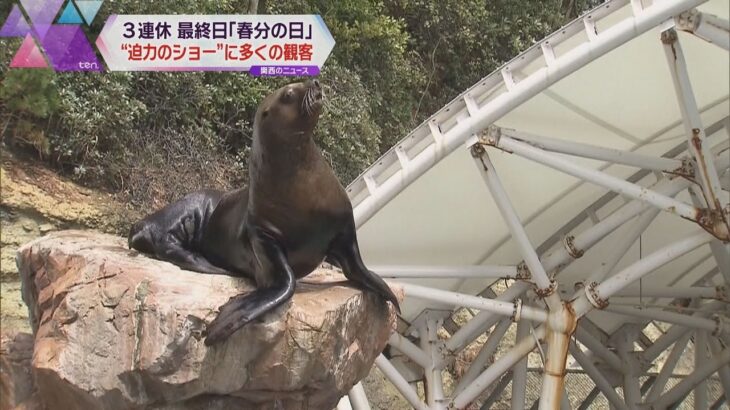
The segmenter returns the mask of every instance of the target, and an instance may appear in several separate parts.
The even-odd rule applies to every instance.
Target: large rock
[[[205,327],[217,314],[217,308],[234,295],[252,290],[252,286],[243,279],[183,271],[171,264],[154,260],[127,249],[125,241],[119,237],[80,231],[62,231],[33,241],[19,249],[17,260],[23,283],[23,298],[29,308],[35,340],[32,368],[39,394],[46,403],[63,403],[63,409],[118,409],[139,408],[162,409],[224,409],[233,408],[332,409],[342,395],[367,374],[375,358],[384,348],[395,319],[395,312],[373,294],[363,293],[340,282],[345,278],[335,271],[320,269],[299,283],[292,301],[266,316],[262,322],[249,324],[223,344],[207,348],[202,339]]]

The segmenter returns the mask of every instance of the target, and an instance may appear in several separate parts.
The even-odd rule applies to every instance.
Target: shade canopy
[[[658,157],[665,155],[680,159],[686,157],[687,136],[660,34],[664,27],[657,26],[587,64],[533,96],[527,92],[522,103],[492,121],[496,125],[526,133]],[[467,138],[367,219],[359,228],[359,239],[368,265],[516,265],[523,259],[467,147],[474,139]],[[610,214],[630,199],[620,195],[610,195],[610,190],[505,151],[491,149],[488,153],[531,242],[543,255],[563,245],[564,235],[576,235]],[[445,134],[458,123],[459,111],[466,111],[465,95],[482,107],[500,104],[508,88],[505,73],[517,84],[547,65],[538,44],[484,79],[407,136],[348,187],[357,211],[369,195],[367,180],[375,187],[387,180],[399,166],[398,150],[412,158],[437,141],[432,132],[435,123],[438,132]],[[718,153],[727,148],[730,70],[727,50],[681,30],[678,34],[701,119],[708,133],[706,142]],[[617,270],[699,228],[696,223],[662,211],[620,261]],[[658,269],[645,279],[656,285],[692,284],[717,265],[706,246]],[[556,276],[565,295],[600,266],[611,249],[623,240],[633,224],[627,222]],[[553,51],[557,60],[589,40],[581,20],[555,33]],[[419,279],[403,281],[476,295],[492,283],[494,279]],[[610,162],[557,154],[576,163],[625,179],[635,175],[640,168]],[[608,2],[593,13],[611,13],[599,20],[598,30],[607,30],[632,14],[632,6],[626,2]],[[609,334],[627,318],[603,312],[588,314]],[[713,1],[698,6],[700,12],[728,18],[728,1]],[[430,304],[408,299],[404,305],[404,318],[413,318]],[[642,186],[650,186],[663,177],[649,171],[635,181]],[[719,193],[724,204],[728,203],[727,181],[730,176],[724,175],[725,190]],[[676,198],[691,204],[686,191]]]

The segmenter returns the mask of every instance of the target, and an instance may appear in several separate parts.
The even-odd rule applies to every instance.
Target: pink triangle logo
[[[21,46],[14,57],[9,67],[18,68],[43,68],[48,66],[45,59],[30,34],[27,34]]]

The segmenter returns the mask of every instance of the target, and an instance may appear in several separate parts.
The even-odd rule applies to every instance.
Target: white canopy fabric
[[[539,43],[458,97],[405,138],[348,187],[360,226],[357,233],[367,266],[398,265],[516,265],[523,259],[467,147],[474,140],[463,138],[452,152],[438,142],[469,114],[469,98],[481,109],[502,103],[503,94],[511,92],[510,76],[517,86],[548,65]],[[660,34],[671,22],[657,25],[580,68],[535,95],[525,91],[522,102],[490,122],[498,126],[549,137],[646,154],[658,157],[687,144],[687,136]],[[546,252],[563,246],[562,237],[582,232],[629,200],[619,195],[593,211],[589,206],[611,191],[513,154],[490,148],[486,149],[535,249]],[[730,63],[728,51],[686,32],[677,31],[696,100],[707,135],[706,143],[718,150],[727,146],[730,108]],[[592,18],[599,36],[632,15],[638,2],[610,1],[549,37],[556,60],[570,58],[575,49],[590,41],[584,24]],[[699,229],[697,224],[663,211],[621,260],[614,272],[646,255]],[[706,245],[644,277],[643,283],[690,286],[717,265]],[[607,254],[633,225],[627,222],[556,276],[563,296],[573,292],[575,283],[584,280],[602,264]],[[422,154],[432,156],[433,166],[415,179],[391,199],[380,199],[381,206],[372,204],[391,178],[407,179],[407,164]],[[406,282],[476,295],[495,279],[402,279]],[[638,172],[637,168],[560,154],[574,162],[626,179]],[[629,318],[601,311],[587,315],[609,335]],[[698,5],[697,10],[729,20],[728,0],[717,0]],[[402,316],[409,321],[426,308],[441,308],[427,302],[407,297]],[[722,204],[729,203],[728,172],[723,175],[725,190],[720,193]],[[646,187],[657,181],[656,173],[649,173],[637,182]],[[562,230],[565,224],[578,216],[585,219],[567,232]],[[662,6],[662,0],[642,4],[649,10]],[[691,204],[686,191],[676,198]],[[428,150],[445,151],[442,158]],[[477,134],[485,123],[471,130]],[[712,279],[721,283],[721,274]],[[685,150],[677,158],[689,155]]]

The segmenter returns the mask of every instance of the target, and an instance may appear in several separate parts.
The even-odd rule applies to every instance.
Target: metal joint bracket
[[[510,318],[513,322],[518,322],[519,320],[520,322],[523,303],[521,299],[515,299],[514,303],[513,312]]]
[[[671,171],[671,174],[678,175],[684,177],[688,179],[694,179],[695,175],[695,168],[693,159],[689,157],[686,157],[681,160],[683,165]]]
[[[706,208],[702,208],[697,211],[696,222],[709,233],[718,239],[726,243],[730,240],[730,233],[726,224],[724,212],[721,210],[714,210]]]
[[[665,44],[669,45],[673,44],[677,41],[678,37],[676,32],[674,29],[670,29],[662,32],[660,37],[663,44]]]
[[[602,309],[606,308],[609,304],[607,299],[601,298],[597,291],[598,282],[592,282],[584,287],[585,294],[588,300],[593,307],[597,309]]]
[[[536,288],[535,291],[536,294],[539,298],[543,299],[551,295],[556,291],[557,287],[557,281],[555,280],[551,280],[549,286],[545,288]]]
[[[701,21],[701,13],[696,9],[690,9],[680,14],[675,17],[675,24],[678,29],[689,32],[693,33],[698,27]]]
[[[495,125],[490,125],[479,135],[478,139],[479,143],[483,145],[494,146],[498,146],[501,135],[501,128]]]
[[[584,250],[576,248],[574,243],[575,237],[572,235],[566,235],[563,239],[563,244],[565,248],[568,253],[572,258],[577,259],[584,255]]]
[[[477,142],[470,147],[470,152],[473,158],[481,158],[485,152],[485,150],[481,143],[482,142]]]
[[[531,273],[528,267],[524,261],[521,261],[516,267],[516,277],[514,277],[518,280],[522,280],[527,281],[531,279]]]

